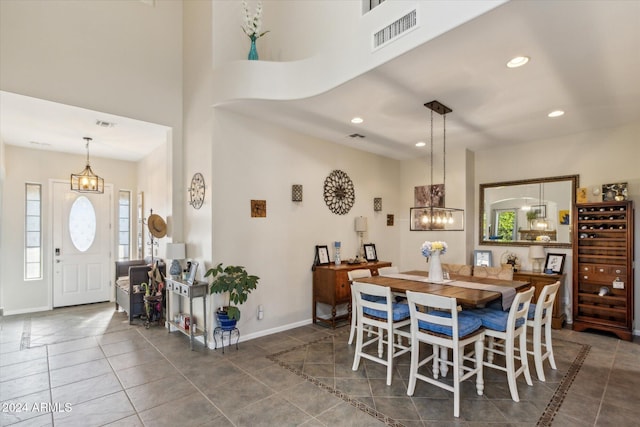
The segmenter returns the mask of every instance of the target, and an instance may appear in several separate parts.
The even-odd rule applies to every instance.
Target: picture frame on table
[[[543,271],[546,274],[562,274],[564,266],[565,260],[566,255],[564,254],[551,253],[547,253]]]
[[[187,276],[185,282],[190,285],[192,285],[195,283],[195,279],[198,266],[198,262],[192,261],[191,264],[190,268],[187,274]]]
[[[324,245],[316,245],[315,248],[315,260],[316,260],[315,264],[318,265],[326,265],[330,264],[330,260],[329,255],[328,246]]]
[[[376,244],[364,244],[364,249],[365,259],[369,262],[374,262],[378,261],[377,256],[375,245]]]
[[[474,266],[483,266],[492,267],[492,251],[488,250],[474,250]]]

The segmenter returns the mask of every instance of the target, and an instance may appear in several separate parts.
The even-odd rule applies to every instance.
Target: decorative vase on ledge
[[[251,41],[250,50],[248,56],[248,60],[258,60],[258,54],[256,46],[256,42],[257,38],[254,34],[250,36]]]

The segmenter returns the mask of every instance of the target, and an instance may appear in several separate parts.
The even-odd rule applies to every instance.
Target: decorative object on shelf
[[[577,189],[576,198],[576,203],[584,203],[588,202],[587,188],[585,187],[581,187]]]
[[[187,275],[185,279],[185,282],[191,285],[196,282],[196,274],[199,263],[194,261],[190,261],[188,265]]]
[[[562,274],[563,272],[564,265],[566,254],[546,253],[546,258],[544,266],[544,273],[549,274]]]
[[[341,242],[339,241],[335,241],[334,244],[334,254],[335,252],[334,258],[334,262],[336,266],[340,265],[341,263],[341,258],[340,254],[341,248]]]
[[[531,245],[529,249],[528,257],[532,260],[532,272],[541,272],[542,268],[541,265],[545,257],[545,253],[543,247],[539,245]]]
[[[315,248],[315,255],[314,266],[317,265],[328,265],[330,262],[328,247],[325,245],[316,245]]]
[[[358,257],[364,257],[363,237],[368,228],[367,217],[359,216],[355,218],[354,227],[358,235],[359,239]]]
[[[519,271],[520,266],[520,262],[517,254],[509,251],[506,251],[502,254],[501,259],[501,266],[510,265],[514,271],[515,272]]]
[[[292,201],[297,202],[302,202],[303,200],[303,186],[298,184],[293,184],[292,187]]]
[[[382,198],[380,197],[375,197],[373,203],[374,207],[374,211],[382,211]]]
[[[167,243],[166,248],[166,258],[173,260],[169,272],[174,279],[180,279],[182,269],[180,261],[185,259],[186,254],[185,245],[184,243]]]
[[[205,195],[205,182],[202,173],[195,173],[192,178],[190,185],[188,189],[189,195],[189,203],[192,207],[196,209],[200,209],[203,203]]]
[[[266,205],[266,200],[251,200],[251,217],[265,217],[267,216]]]
[[[387,226],[393,226],[394,224],[394,214],[387,214]]]
[[[369,262],[374,262],[378,261],[376,249],[375,244],[364,244],[364,258]]]
[[[488,250],[475,250],[474,253],[474,266],[484,266],[491,267],[492,265],[492,251]]]
[[[602,184],[602,201],[625,201],[628,195],[627,188],[627,183],[615,183],[611,184]]]
[[[93,138],[87,137],[82,138],[86,141],[86,148],[87,154],[86,161],[86,165],[83,171],[77,174],[71,174],[70,185],[71,190],[74,191],[84,193],[93,193],[104,194],[104,179],[100,177],[92,171],[89,159],[89,143]]]
[[[226,313],[230,319],[240,320],[240,310],[236,305],[240,305],[246,302],[249,293],[256,288],[259,281],[259,277],[254,275],[249,275],[244,266],[237,266],[229,265],[224,268],[221,262],[215,267],[210,269],[206,272],[205,277],[211,277],[210,294],[220,293],[218,294],[226,293],[226,303],[222,308]]]
[[[424,104],[430,111],[430,169],[429,186],[415,187],[416,195],[415,207],[410,209],[410,231],[443,230],[463,230],[463,223],[464,211],[460,209],[447,208],[445,204],[446,174],[446,114],[452,112],[452,109],[435,100]],[[433,167],[434,152],[433,148],[434,142],[434,111],[442,116],[443,128],[443,183],[434,185],[433,179],[434,165]]]
[[[447,243],[442,241],[425,241],[421,248],[421,252],[429,264],[429,282],[442,283],[444,278],[440,257],[441,254],[445,254],[447,250]]]
[[[324,184],[324,199],[326,204],[331,211],[336,214],[343,215],[348,213],[352,207],[355,201],[355,193],[354,184],[346,173],[340,170],[334,170],[326,177]]]
[[[260,32],[262,24],[262,2],[260,1],[257,3],[255,15],[251,16],[249,10],[246,0],[242,2],[243,12],[243,19],[242,28],[245,34],[250,38],[251,42],[250,50],[248,56],[248,60],[259,60],[256,44],[256,40],[269,32],[268,30],[261,33]]]

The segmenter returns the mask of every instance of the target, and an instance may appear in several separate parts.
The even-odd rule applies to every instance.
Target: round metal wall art
[[[346,173],[340,170],[334,170],[326,177],[324,184],[324,199],[327,206],[333,213],[341,215],[347,214],[353,206],[355,199],[355,189],[352,181]]]

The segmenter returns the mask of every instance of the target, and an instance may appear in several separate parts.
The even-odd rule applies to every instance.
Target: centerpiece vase
[[[430,258],[429,271],[429,275],[428,277],[430,282],[438,283],[442,283],[444,279],[443,276],[443,272],[441,264],[440,255],[440,251],[433,251]]]
[[[251,35],[253,36],[250,36],[251,42],[250,50],[248,56],[248,60],[258,60],[258,54],[256,46],[256,42],[257,38],[255,35]]]

